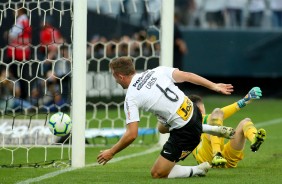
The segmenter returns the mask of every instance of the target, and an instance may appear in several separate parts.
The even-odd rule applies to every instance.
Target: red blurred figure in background
[[[32,29],[30,25],[29,24],[29,19],[26,13],[26,9],[22,8],[21,8],[16,11],[17,20],[16,18],[16,23],[11,29],[8,34],[8,46],[6,55],[8,60],[10,60],[7,62],[11,62],[13,60],[24,61],[29,59],[31,55],[30,45],[31,41],[31,37]]]
[[[47,59],[55,59],[58,54],[58,48],[64,41],[63,37],[61,33],[58,29],[53,26],[54,21],[53,20],[51,17],[46,17],[45,23],[43,20],[42,23],[42,28],[40,34],[40,43],[42,47],[41,48],[41,52],[43,52],[46,57],[47,55]]]

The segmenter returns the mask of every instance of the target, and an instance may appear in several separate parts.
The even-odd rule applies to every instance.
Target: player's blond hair
[[[117,73],[128,76],[132,75],[136,73],[135,67],[134,65],[131,57],[127,57],[123,56],[123,57],[116,58],[111,61],[109,65],[111,70],[112,70],[116,73]]]

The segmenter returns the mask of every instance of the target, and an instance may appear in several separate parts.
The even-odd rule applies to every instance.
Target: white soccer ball
[[[56,112],[58,113],[53,114],[50,119],[48,124],[51,132],[55,135],[58,136],[64,136],[68,134],[71,130],[72,126],[71,118],[66,114],[61,112]]]

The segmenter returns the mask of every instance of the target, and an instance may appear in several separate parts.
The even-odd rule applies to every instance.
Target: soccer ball
[[[56,112],[58,113],[53,114],[50,119],[48,124],[49,126],[49,128],[52,133],[53,134],[57,136],[64,136],[70,132],[72,127],[72,124],[71,119],[67,114],[60,112]]]

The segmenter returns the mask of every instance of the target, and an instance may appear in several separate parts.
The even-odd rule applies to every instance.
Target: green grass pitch
[[[257,126],[265,128],[267,132],[267,137],[261,148],[258,152],[254,153],[249,150],[250,143],[248,141],[244,152],[245,158],[239,164],[237,168],[231,169],[211,169],[206,177],[198,177],[179,179],[173,179],[163,180],[151,179],[150,172],[151,167],[158,156],[160,149],[151,153],[147,153],[144,151],[153,149],[157,146],[153,143],[140,144],[136,143],[116,155],[114,161],[103,166],[97,165],[96,158],[100,150],[106,149],[111,145],[105,146],[91,146],[86,148],[86,168],[69,170],[72,168],[4,168],[0,169],[0,183],[6,184],[15,183],[48,183],[52,184],[57,183],[71,183],[75,184],[100,183],[158,183],[162,184],[174,182],[178,184],[185,183],[201,184],[210,183],[270,183],[281,183],[282,175],[280,170],[282,165],[282,145],[281,147],[282,136],[281,132],[282,128],[282,99],[262,99],[252,103],[230,118],[225,121],[225,125],[235,127],[240,120],[246,117],[250,117]],[[211,112],[212,108],[222,107],[236,101],[239,98],[213,96],[215,97],[205,97],[205,101],[207,112]],[[182,165],[197,165],[191,154],[185,161],[178,163]]]

